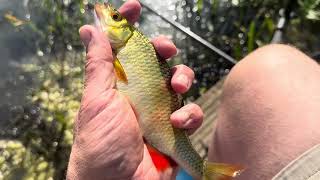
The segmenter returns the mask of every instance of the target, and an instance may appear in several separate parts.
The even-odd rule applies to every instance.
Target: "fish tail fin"
[[[204,164],[204,171],[203,180],[230,180],[239,175],[245,169],[241,166],[237,165],[233,165],[221,163],[213,163],[205,161]]]
[[[159,172],[163,172],[170,168],[178,167],[177,166],[177,165],[170,157],[165,155],[157,150],[151,146],[147,144],[146,145],[148,150],[154,165]]]

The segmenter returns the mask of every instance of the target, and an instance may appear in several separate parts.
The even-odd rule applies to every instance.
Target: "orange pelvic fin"
[[[154,164],[158,171],[162,172],[168,169],[168,168],[172,168],[177,166],[177,165],[170,157],[163,154],[151,146],[147,144],[148,145],[146,145],[151,157]]]

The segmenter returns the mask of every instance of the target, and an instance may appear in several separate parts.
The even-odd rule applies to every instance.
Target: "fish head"
[[[95,10],[96,18],[96,22],[100,28],[107,36],[110,42],[113,49],[116,49],[123,46],[128,40],[132,35],[134,30],[132,25],[114,8],[108,3],[97,3],[94,8]]]

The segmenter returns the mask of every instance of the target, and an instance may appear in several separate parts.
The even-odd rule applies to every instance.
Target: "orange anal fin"
[[[177,167],[176,161],[175,163],[170,157],[163,154],[151,146],[147,144],[148,145],[146,145],[153,162],[157,170],[162,172],[169,168],[172,168]]]

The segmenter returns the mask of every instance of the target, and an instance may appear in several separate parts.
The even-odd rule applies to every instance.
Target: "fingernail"
[[[87,48],[92,38],[91,33],[90,31],[83,28],[80,28],[79,31],[80,36],[81,40],[86,48]]]
[[[182,74],[178,76],[177,79],[178,82],[184,84],[182,85],[187,85],[185,86],[189,87],[190,83],[187,77],[188,76],[186,76]]]

